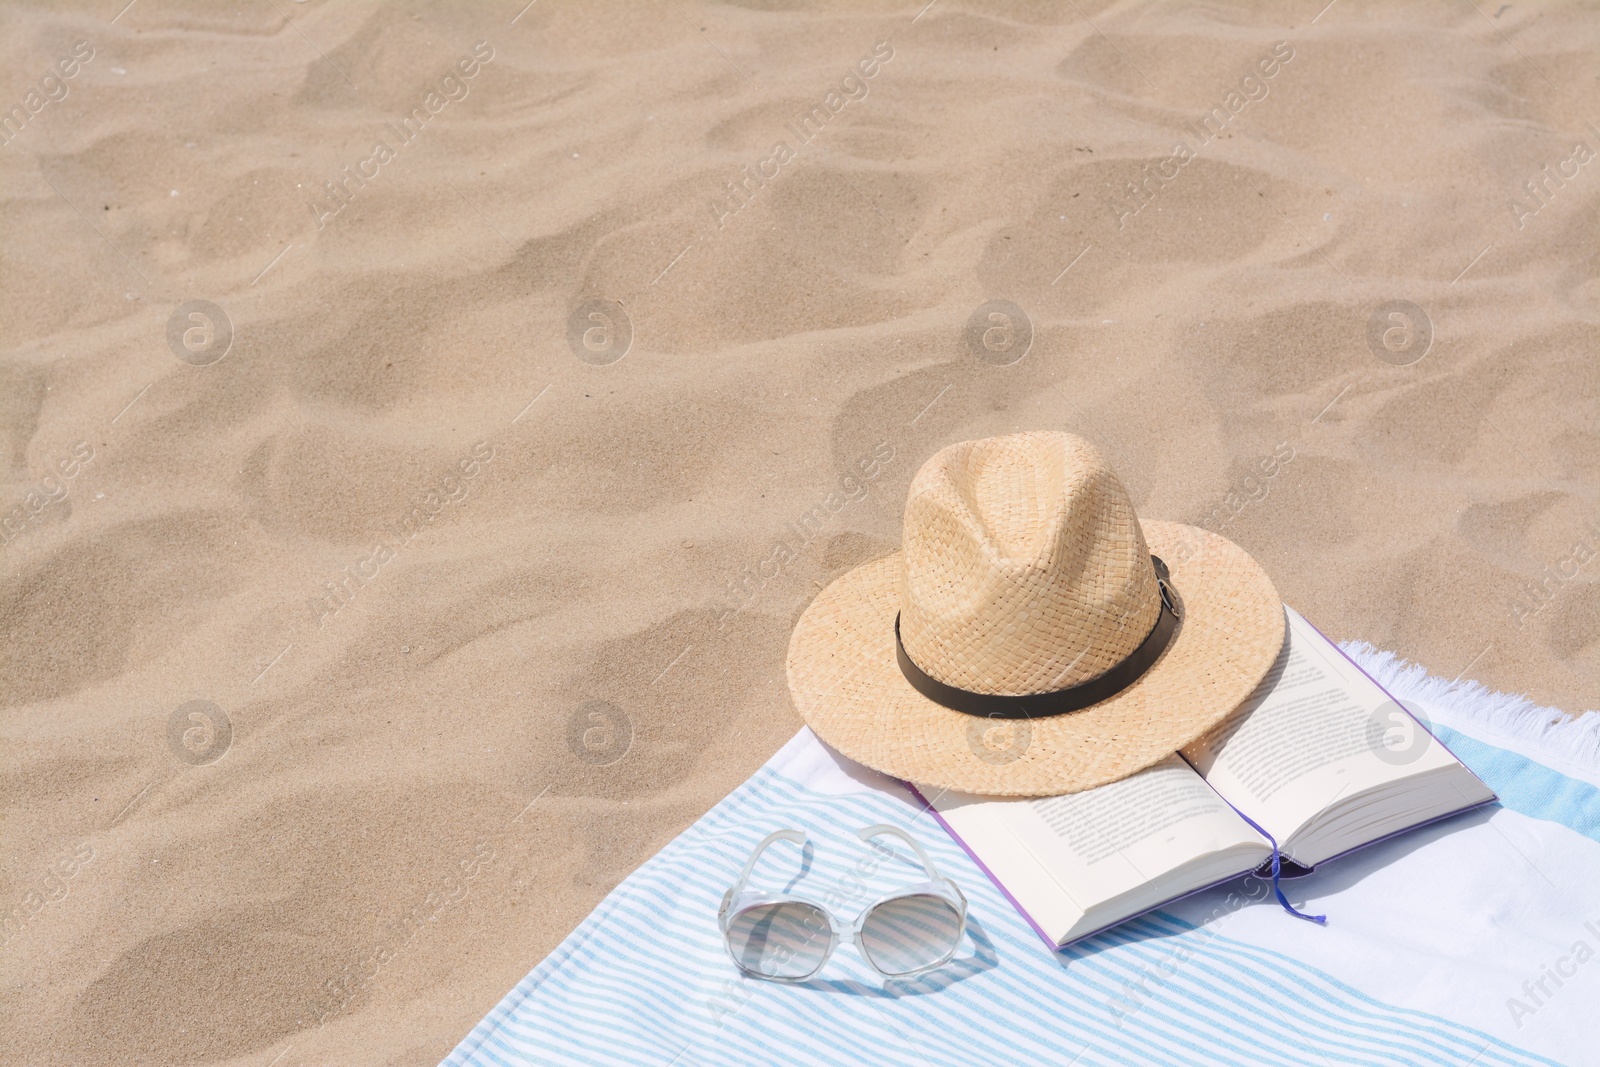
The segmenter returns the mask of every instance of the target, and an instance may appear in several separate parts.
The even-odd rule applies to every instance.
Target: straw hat
[[[828,586],[804,612],[791,637],[786,671],[799,714],[828,745],[871,768],[920,784],[980,794],[1038,796],[1075,792],[1114,781],[1158,762],[1221,721],[1247,698],[1278,657],[1286,627],[1282,604],[1265,572],[1245,551],[1219,535],[1178,523],[1139,521],[1117,476],[1088,441],[1064,432],[1028,432],[951,445],[935,454],[914,477],[908,493],[902,551],[852,570]]]

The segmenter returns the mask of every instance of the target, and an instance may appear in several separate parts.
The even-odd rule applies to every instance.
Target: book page
[[[1147,883],[1158,882],[1163,875],[1198,858],[1243,844],[1263,845],[1262,839],[1176,754],[1126,779],[1080,793],[1037,799],[986,798],[947,792],[935,805],[954,833],[977,855],[983,856],[986,843],[1002,832],[1011,835],[1033,857],[1061,891],[1084,911]],[[995,874],[1005,883],[1008,873],[996,870]]]
[[[1456,759],[1297,613],[1286,607],[1288,630],[1283,654],[1249,700],[1227,721],[1183,750],[1182,754],[1220,795],[1265,828],[1282,846],[1299,829],[1344,797],[1458,763]]]

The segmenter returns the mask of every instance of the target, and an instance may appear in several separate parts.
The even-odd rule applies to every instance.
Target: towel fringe
[[[1447,681],[1430,675],[1423,666],[1404,660],[1392,652],[1380,650],[1360,639],[1340,642],[1338,646],[1382,686],[1398,698],[1413,699],[1448,711],[1453,717],[1517,740],[1530,742],[1554,759],[1580,765],[1600,773],[1600,713],[1570,716],[1558,708],[1537,705],[1525,696],[1492,691],[1474,680]]]

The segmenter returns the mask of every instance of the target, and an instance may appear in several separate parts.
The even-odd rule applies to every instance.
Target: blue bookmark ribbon
[[[1262,827],[1238,809],[1234,808],[1238,815],[1272,844],[1271,875],[1274,894],[1284,910],[1294,917],[1322,925],[1326,925],[1326,916],[1307,914],[1296,909],[1287,899],[1281,889],[1279,881],[1281,862],[1281,854],[1276,839]]]

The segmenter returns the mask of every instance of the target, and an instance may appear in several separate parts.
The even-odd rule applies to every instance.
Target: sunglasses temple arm
[[[858,830],[857,835],[865,842],[870,842],[873,837],[886,834],[897,837],[912,847],[931,881],[947,881],[938,872],[933,862],[918,841],[905,831],[889,824],[876,824]]]
[[[734,884],[724,896],[719,915],[720,919],[728,907],[742,892],[759,858],[769,846],[781,839],[799,844],[805,843],[806,836],[802,831],[794,829],[782,829],[770,833],[755,847]]]

